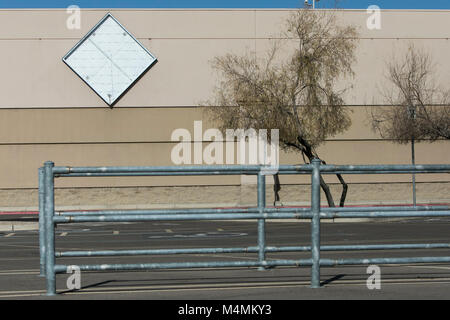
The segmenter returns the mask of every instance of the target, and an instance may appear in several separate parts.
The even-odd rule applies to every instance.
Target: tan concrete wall
[[[53,160],[58,165],[171,165],[170,152],[175,143],[170,141],[171,132],[177,128],[185,128],[193,132],[193,120],[204,120],[204,130],[209,126],[197,104],[208,98],[217,80],[208,63],[215,56],[230,52],[241,53],[249,51],[263,52],[270,40],[278,35],[284,18],[289,14],[289,10],[111,10],[113,15],[158,58],[158,63],[111,109],[60,60],[107,12],[103,10],[82,10],[81,30],[67,30],[66,25],[67,14],[65,10],[0,10],[0,189],[37,188],[37,168],[46,160]],[[450,76],[450,40],[450,11],[382,11],[382,29],[370,31],[365,27],[368,15],[365,10],[347,10],[339,13],[341,19],[358,26],[361,37],[357,51],[358,59],[355,69],[354,89],[348,95],[346,101],[353,110],[353,125],[348,131],[329,140],[319,149],[320,155],[330,163],[343,164],[410,163],[410,146],[400,146],[384,141],[369,128],[366,107],[377,103],[378,95],[376,85],[383,82],[383,67],[386,60],[411,42],[424,46],[431,51],[447,84]],[[61,187],[211,185],[240,185],[241,179],[237,176],[220,178],[211,177],[165,178],[88,179],[60,180],[57,185]],[[417,163],[450,163],[450,142],[437,142],[432,144],[422,143],[417,145]],[[376,182],[409,182],[410,176],[354,176],[346,178],[353,183]],[[418,182],[450,181],[448,175],[419,175]],[[299,155],[282,153],[281,163],[301,163]],[[284,177],[282,182],[291,184],[308,183],[308,179],[301,177]],[[330,176],[329,182],[337,182]]]

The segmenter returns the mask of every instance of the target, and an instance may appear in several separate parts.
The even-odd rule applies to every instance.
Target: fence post
[[[47,295],[51,296],[56,294],[56,290],[55,267],[54,269],[55,261],[55,242],[54,223],[53,219],[54,215],[54,176],[53,172],[54,162],[48,161],[44,163],[45,179],[45,199],[44,203],[45,225],[45,242],[46,250],[45,248],[46,259],[45,259],[47,287]]]
[[[39,205],[39,237],[40,259],[40,272],[39,276],[45,276],[45,250],[46,246],[45,241],[45,219],[44,215],[45,187],[45,181],[44,168],[42,167],[38,169],[38,183]]]
[[[313,169],[311,179],[311,211],[312,215],[311,226],[311,250],[312,258],[311,281],[311,288],[320,288],[320,163],[321,163],[320,159],[313,159],[312,161]]]
[[[264,213],[264,209],[266,205],[266,193],[265,175],[259,170],[257,178],[257,203],[260,214]],[[258,256],[259,262],[263,263],[265,260],[265,219],[258,219]],[[258,270],[265,270],[265,266],[259,266]]]

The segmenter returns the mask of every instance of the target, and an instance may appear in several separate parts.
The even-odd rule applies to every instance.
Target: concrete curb
[[[180,209],[184,208],[188,209],[193,208],[219,208],[242,207],[256,206],[256,203],[245,203],[229,202],[227,203],[180,203],[146,204],[108,205],[78,205],[60,206],[56,205],[56,211],[79,211],[102,210],[134,210],[157,209]],[[4,213],[6,215],[8,212],[30,214],[36,214],[39,208],[34,206],[30,206],[28,207],[0,207],[0,214]],[[374,202],[354,202],[346,204],[346,206],[366,206],[389,205],[405,205],[405,201],[391,201],[385,202],[378,201]],[[310,205],[310,202],[283,202],[283,206],[293,206],[306,207]],[[450,204],[447,200],[445,201],[422,201],[419,205],[442,204]],[[326,205],[324,202],[322,205]]]

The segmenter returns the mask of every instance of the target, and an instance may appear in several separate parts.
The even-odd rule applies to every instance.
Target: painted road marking
[[[425,266],[408,266],[406,267],[413,268],[426,268],[437,269],[450,270],[450,267],[436,266],[429,266],[423,265]]]
[[[6,244],[2,244],[2,246],[6,247],[23,248],[30,248],[37,249],[35,248],[39,249],[39,246],[35,245],[35,246],[26,245],[22,245]]]
[[[247,283],[240,283],[226,284],[228,283],[179,285],[167,286],[140,286],[101,288],[102,292],[95,288],[88,288],[77,291],[69,292],[65,291],[62,295],[101,294],[148,293],[153,292],[178,291],[195,291],[226,290],[271,289],[269,288],[289,288],[301,286],[309,286],[311,281],[296,281],[294,282],[269,282]],[[424,283],[431,284],[450,284],[450,278],[437,278],[435,279],[391,279],[382,281],[386,285],[411,285]],[[33,296],[45,294],[45,290],[31,290],[29,291],[0,291],[0,298]],[[333,286],[357,286],[366,285],[366,280],[338,280],[333,282]]]
[[[31,272],[31,271],[29,272],[14,272],[4,273],[0,273],[0,276],[4,276],[6,275],[10,276],[11,275],[31,275],[40,274],[40,272],[39,271],[35,271]]]
[[[39,272],[39,270],[35,269],[28,269],[24,270],[21,269],[17,270],[6,270],[0,271],[0,276],[3,275],[19,274],[17,275],[25,274],[23,275],[30,274],[38,274]]]

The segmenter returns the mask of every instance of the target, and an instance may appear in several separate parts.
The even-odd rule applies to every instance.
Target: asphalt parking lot
[[[260,271],[254,268],[187,269],[128,272],[81,272],[81,290],[69,291],[66,284],[69,274],[57,274],[57,297],[46,297],[45,278],[39,276],[39,260],[38,231],[0,232],[0,299],[99,299],[230,300],[347,299],[450,299],[450,264],[381,265],[381,288],[369,290],[367,286],[367,266],[322,267],[321,272],[322,289],[310,289],[310,267],[279,267]],[[214,247],[230,247],[253,246],[257,243],[257,222],[239,221],[177,221],[172,222],[120,223],[111,224],[91,223],[59,225],[56,231],[56,251],[85,250]],[[449,243],[450,219],[433,218],[429,219],[407,219],[396,221],[381,220],[366,222],[342,223],[322,223],[322,244]],[[180,261],[218,261],[257,260],[257,253],[235,254],[104,257],[58,258],[56,263],[69,265],[86,264],[171,262]],[[303,222],[267,222],[267,245],[310,245],[310,224]],[[450,249],[417,249],[352,252],[322,252],[321,257],[332,258],[405,257],[450,256]],[[311,257],[309,252],[298,253],[272,253],[267,255],[267,259],[305,259]]]

